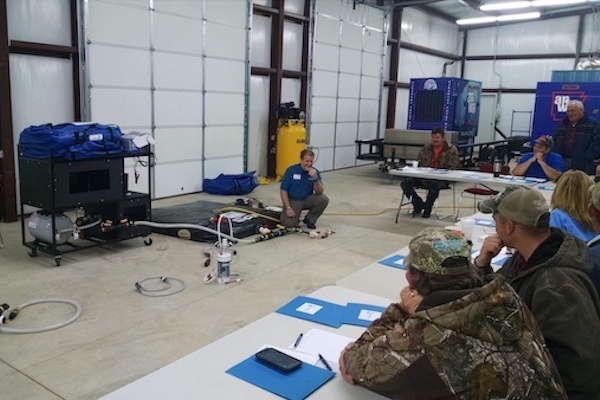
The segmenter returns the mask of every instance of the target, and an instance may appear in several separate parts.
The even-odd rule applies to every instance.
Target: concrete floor
[[[297,295],[306,294],[340,279],[407,245],[411,237],[425,227],[452,225],[454,221],[414,218],[404,212],[398,224],[393,222],[400,195],[399,181],[391,179],[373,164],[365,166],[323,173],[323,178],[331,204],[317,224],[319,229],[332,228],[336,233],[327,239],[312,239],[303,234],[293,234],[252,245],[239,244],[232,263],[232,273],[238,273],[244,282],[227,285],[202,283],[205,272],[203,252],[207,244],[154,234],[152,246],[145,246],[141,238],[63,255],[61,267],[56,267],[52,257],[43,253],[32,259],[21,243],[20,222],[0,223],[5,245],[0,251],[0,302],[15,306],[37,299],[65,298],[74,300],[82,306],[82,314],[74,323],[54,331],[32,334],[16,334],[0,333],[0,399],[95,399],[162,367],[271,312]],[[29,307],[8,327],[21,328],[50,325],[69,318],[73,309],[65,304],[43,305]],[[161,275],[182,279],[187,286],[185,290],[172,296],[160,297],[142,296],[134,290],[135,281]],[[202,193],[157,201],[152,204],[157,207],[200,200],[233,203],[238,196],[215,196]],[[278,183],[257,187],[250,195],[267,205],[280,205]],[[450,213],[453,191],[445,189],[440,197],[440,213]],[[470,214],[473,210],[465,206],[462,213]]]

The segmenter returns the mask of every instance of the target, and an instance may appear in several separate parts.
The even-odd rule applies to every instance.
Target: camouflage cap
[[[549,226],[550,213],[548,203],[541,193],[538,190],[521,186],[508,186],[506,189],[493,198],[479,202],[478,209],[483,213],[498,213],[507,218],[523,225],[542,228]]]
[[[470,261],[472,244],[459,234],[440,228],[436,228],[430,227],[423,230],[412,239],[409,245],[409,253],[407,257],[407,264],[420,271],[431,274],[448,275],[457,275],[467,273],[470,269]],[[452,258],[465,259],[460,263],[445,263],[445,261]]]

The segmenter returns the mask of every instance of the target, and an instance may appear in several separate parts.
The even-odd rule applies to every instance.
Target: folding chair
[[[459,200],[458,206],[456,210],[456,214],[455,219],[458,220],[459,215],[462,201],[463,197],[473,197],[473,209],[475,213],[477,209],[477,198],[478,196],[490,198],[497,195],[500,192],[482,183],[476,183],[473,187],[465,188],[461,193]],[[493,174],[493,164],[489,163],[485,163],[480,165],[480,172],[488,173]],[[500,173],[507,176],[510,172],[510,167],[507,165],[503,165],[501,169]]]
[[[412,206],[412,203],[405,194],[404,190],[402,188],[402,193],[395,219],[395,223],[398,223],[399,215],[402,207],[406,205]],[[421,196],[422,198],[426,198],[428,193],[428,189],[415,187],[415,192]],[[438,202],[439,197],[434,203],[432,210],[435,217],[439,219],[437,212]],[[409,207],[407,212],[410,212],[411,207]]]

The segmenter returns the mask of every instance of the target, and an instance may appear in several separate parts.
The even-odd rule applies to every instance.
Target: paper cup
[[[419,161],[417,160],[413,161],[411,161],[411,163],[413,168],[417,168],[419,165]]]
[[[472,238],[474,228],[475,224],[475,220],[473,218],[465,217],[467,218],[462,218],[460,222],[461,230],[463,231],[465,239],[471,240]]]

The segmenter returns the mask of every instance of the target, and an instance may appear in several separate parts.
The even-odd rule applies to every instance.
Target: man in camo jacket
[[[532,315],[511,287],[498,275],[486,283],[470,261],[471,244],[459,235],[439,228],[427,228],[412,239],[409,254],[405,261],[409,286],[400,291],[401,302],[391,304],[380,318],[373,322],[357,341],[349,344],[339,358],[340,371],[346,381],[360,385],[390,398],[411,399],[433,399],[446,398],[469,399],[566,399],[559,375],[547,349],[542,336]]]

